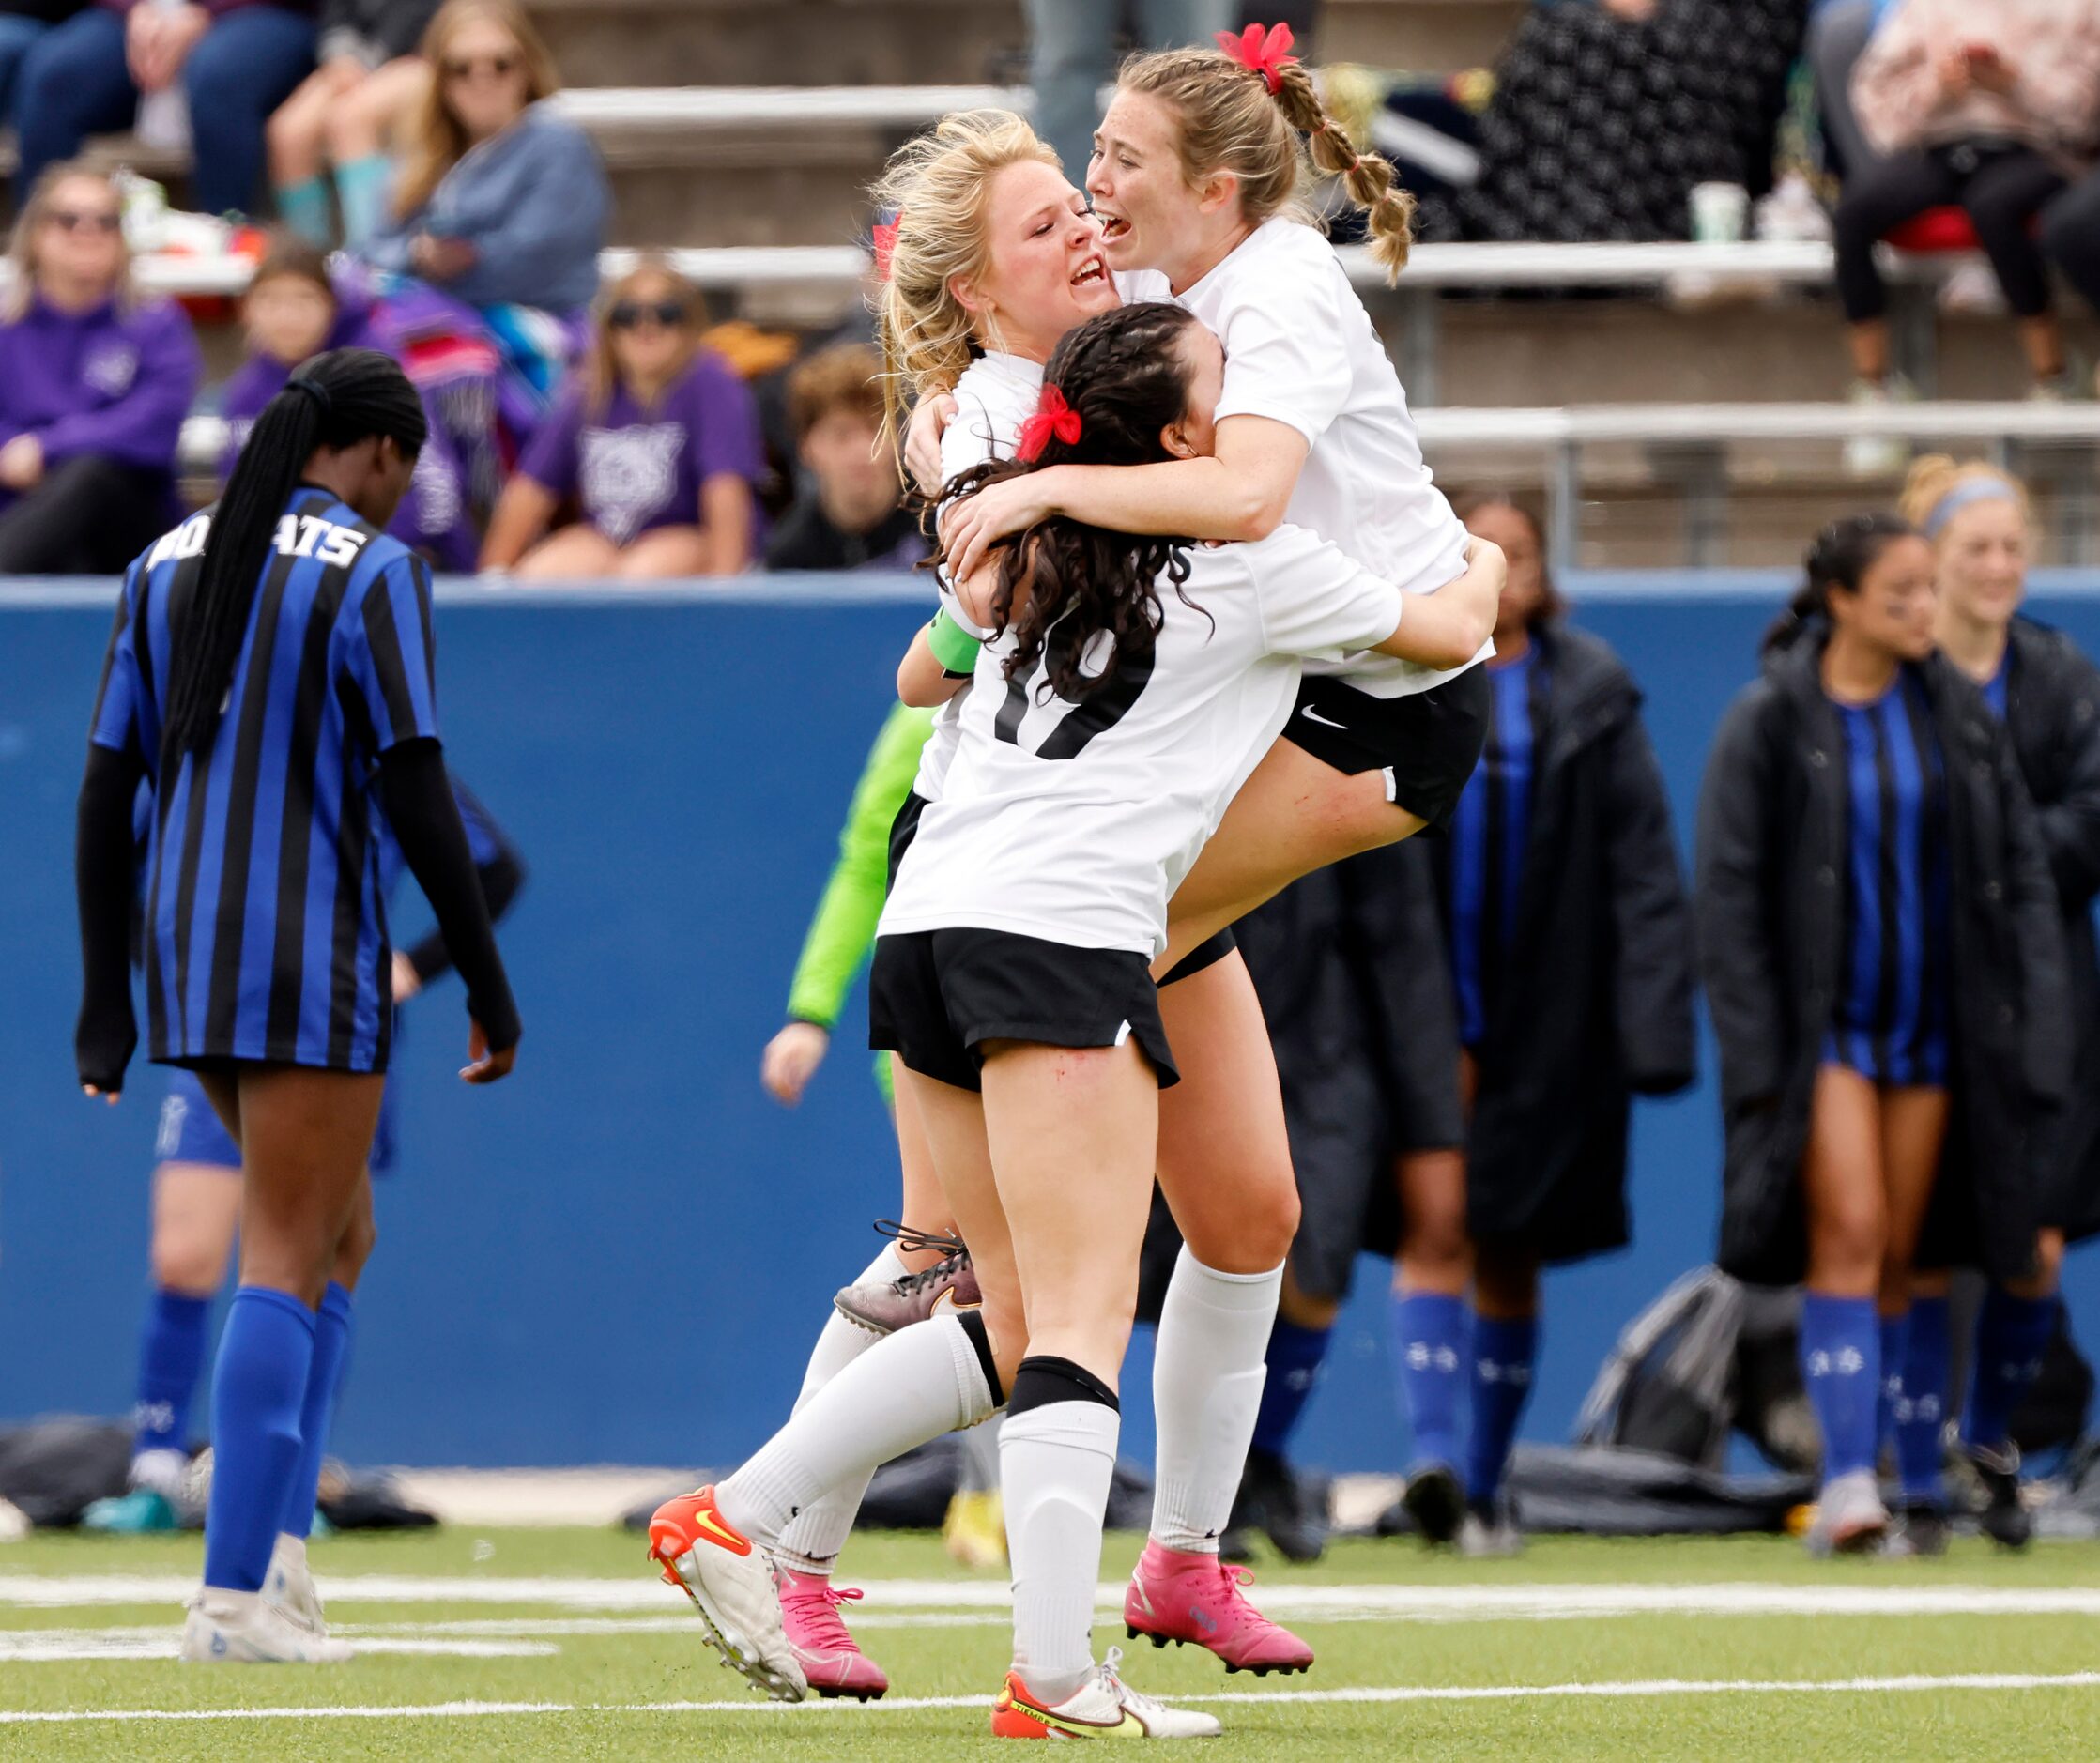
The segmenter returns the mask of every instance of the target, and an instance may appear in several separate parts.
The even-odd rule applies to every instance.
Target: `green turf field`
[[[1516,1561],[1481,1564],[1428,1556],[1410,1543],[1343,1542],[1316,1570],[1264,1570],[1256,1595],[1315,1644],[1321,1660],[1309,1679],[1227,1678],[1207,1654],[1131,1647],[1126,1675],[1148,1692],[1199,1699],[1226,1721],[1214,1753],[1249,1758],[1858,1758],[2088,1757],[2100,1751],[2100,1547],[2062,1543],[2012,1558],[1966,1541],[1942,1562],[1810,1562],[1788,1541],[1539,1542]],[[165,1759],[453,1758],[880,1758],[989,1755],[982,1701],[997,1688],[1006,1653],[1003,1582],[953,1571],[931,1538],[858,1539],[850,1564],[869,1593],[854,1627],[896,1681],[886,1705],[773,1709],[715,1663],[680,1596],[649,1580],[637,1539],[602,1530],[453,1530],[426,1536],[343,1538],[314,1546],[334,1628],[366,1650],[349,1666],[279,1670],[185,1667],[172,1659],[178,1602],[200,1565],[196,1540],[36,1540],[0,1552],[0,1757]],[[1128,1570],[1140,1540],[1111,1537],[1103,1579]],[[1123,1640],[1120,1624],[1102,1621],[1096,1643]],[[178,1717],[269,1709],[262,1718]]]

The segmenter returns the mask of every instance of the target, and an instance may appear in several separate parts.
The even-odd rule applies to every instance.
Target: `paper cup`
[[[1716,182],[1697,185],[1691,192],[1693,237],[1699,243],[1730,244],[1744,240],[1749,216],[1749,194],[1741,185]]]

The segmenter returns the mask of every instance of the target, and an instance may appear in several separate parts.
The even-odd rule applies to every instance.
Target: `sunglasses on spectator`
[[[613,306],[608,314],[608,324],[616,330],[633,330],[649,321],[667,327],[681,327],[689,321],[689,308],[683,303],[673,299],[652,302],[622,300]]]
[[[80,210],[53,208],[43,217],[52,224],[69,234],[87,232],[104,236],[115,235],[121,226],[120,215],[115,210]]]
[[[518,71],[522,64],[521,58],[514,53],[485,56],[446,60],[443,64],[443,75],[448,82],[458,83],[467,81],[482,70],[496,80],[507,79]]]

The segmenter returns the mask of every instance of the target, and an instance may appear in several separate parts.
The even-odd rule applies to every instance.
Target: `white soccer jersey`
[[[1128,949],[1154,958],[1165,947],[1168,902],[1238,789],[1281,729],[1296,695],[1302,657],[1356,652],[1390,636],[1402,618],[1402,593],[1313,533],[1288,525],[1260,543],[1191,550],[1187,605],[1163,576],[1158,590],[1164,620],[1150,669],[1127,671],[1078,704],[1049,696],[1044,667],[1018,684],[1004,679],[1010,632],[982,649],[960,722],[960,745],[940,799],[927,808],[880,922],[882,934],[966,927],[997,929],[1085,948]]]
[[[1411,592],[1432,591],[1464,573],[1468,534],[1432,479],[1399,379],[1367,313],[1330,245],[1310,226],[1280,217],[1265,222],[1207,275],[1175,297],[1163,274],[1152,269],[1117,274],[1126,300],[1173,300],[1195,314],[1220,338],[1226,359],[1218,419],[1253,414],[1284,422],[1304,436],[1311,448],[1286,512],[1286,520],[1329,538],[1361,565]],[[1340,673],[1359,689],[1384,698],[1429,689],[1465,670],[1437,671],[1393,657],[1372,654],[1308,666],[1307,671]]]
[[[1041,364],[1009,354],[987,353],[972,362],[953,391],[959,410],[942,436],[942,474],[943,484],[994,457],[1010,457],[1019,430],[1036,407],[1045,373]],[[914,793],[928,802],[938,799],[958,744],[960,716],[970,694],[967,687],[937,709],[913,787]],[[940,598],[952,619],[974,636],[985,632],[959,606],[943,573],[939,575]]]

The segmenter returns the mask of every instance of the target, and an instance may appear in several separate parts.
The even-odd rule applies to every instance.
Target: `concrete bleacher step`
[[[570,84],[581,86],[679,84],[732,85],[965,83],[1015,77],[1025,55],[1030,32],[1021,0],[783,0],[762,5],[747,0],[528,0]],[[1490,63],[1526,8],[1527,0],[1326,0],[1312,53],[1320,59],[1349,59],[1394,69],[1443,72]]]

